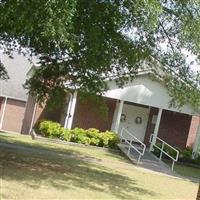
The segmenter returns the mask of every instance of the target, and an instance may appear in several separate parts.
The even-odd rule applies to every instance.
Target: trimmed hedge
[[[118,135],[110,131],[101,132],[95,128],[91,128],[87,130],[85,130],[81,128],[77,128],[70,130],[64,128],[58,123],[50,121],[41,121],[39,125],[37,130],[40,135],[47,137],[54,138],[58,138],[65,141],[78,143],[83,144],[96,146],[103,147],[116,148],[119,141]]]

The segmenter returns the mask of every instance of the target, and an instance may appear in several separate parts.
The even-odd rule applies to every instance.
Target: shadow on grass
[[[31,140],[31,139],[27,137],[25,141],[19,139],[18,137],[14,138],[13,139],[13,135],[1,135],[0,133],[0,143],[7,144],[17,145],[16,148],[24,149],[22,148],[27,147],[31,148],[27,151],[41,151],[39,150],[45,151],[45,150],[51,153],[53,149],[53,153],[63,153],[66,155],[70,156],[74,155],[76,156],[80,155],[80,152],[85,146],[80,144],[74,143],[75,144],[57,143],[53,142],[47,138],[46,137],[46,141],[36,140]],[[95,150],[96,151],[102,151],[104,156],[111,158],[115,158],[119,161],[129,163],[131,163],[129,159],[127,159],[121,151],[110,149],[111,148],[106,149],[100,148],[93,146],[86,146],[87,151],[88,150],[91,151]],[[74,151],[72,152],[69,147],[72,147],[77,149],[77,151]],[[98,159],[96,160],[100,160],[102,159]],[[58,146],[61,145],[63,146]]]
[[[20,147],[17,151],[13,148],[0,147],[0,166],[2,166],[2,174],[3,180],[10,181],[14,180],[20,183],[25,183],[29,187],[35,189],[40,188],[44,182],[50,187],[56,188],[56,190],[62,190],[67,192],[67,189],[80,188],[95,192],[101,192],[110,194],[111,196],[123,199],[140,199],[139,196],[148,195],[152,197],[157,194],[138,186],[136,181],[124,175],[113,169],[95,163],[88,160],[80,159],[80,157],[64,157],[59,149],[51,149],[52,154],[47,153],[48,148],[40,146],[40,151],[39,155],[36,151],[27,151],[32,148],[27,148],[27,143],[25,147],[23,142],[16,142],[14,144]],[[70,149],[65,151],[70,155],[78,155],[81,153]],[[7,194],[3,194],[3,198],[8,198]],[[92,157],[89,159],[96,159]]]

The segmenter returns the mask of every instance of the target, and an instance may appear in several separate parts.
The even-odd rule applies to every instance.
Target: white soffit
[[[121,88],[120,88],[116,85],[115,81],[108,82],[108,86],[110,89],[106,92],[105,92],[104,96],[116,99],[118,99],[131,102],[145,105],[164,109],[182,113],[192,115],[197,115],[190,106],[186,105],[179,109],[171,107],[169,107],[169,103],[171,99],[166,88],[162,84],[157,81],[152,81],[148,75],[143,75],[139,76],[134,80],[123,86],[125,87]]]

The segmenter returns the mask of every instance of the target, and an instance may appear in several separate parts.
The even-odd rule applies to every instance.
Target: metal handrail
[[[123,139],[128,145],[129,143],[128,153],[127,151],[128,156],[130,154],[130,150],[131,148],[135,150],[139,155],[137,162],[138,163],[140,162],[141,156],[143,156],[145,152],[146,146],[145,144],[136,137],[130,133],[127,129],[123,128],[122,127],[120,135],[122,141]],[[133,141],[137,141],[143,148],[142,147],[142,151],[139,151],[135,146],[134,147],[132,143]],[[130,136],[131,140],[129,140],[123,136],[123,133],[125,132]]]
[[[172,163],[172,170],[173,172],[175,162],[179,161],[178,160],[179,155],[179,151],[169,144],[160,138],[158,137],[156,137],[155,144],[153,144],[153,146],[160,150],[160,154],[159,158],[161,161],[163,153],[166,155],[170,158],[171,158],[173,162]],[[173,157],[165,151],[164,152],[164,147],[166,146],[172,149],[176,152],[176,156],[175,158]],[[160,149],[160,147],[156,145],[156,141],[160,141],[162,145]],[[153,134],[151,134],[150,141],[151,144],[152,142],[152,140]]]

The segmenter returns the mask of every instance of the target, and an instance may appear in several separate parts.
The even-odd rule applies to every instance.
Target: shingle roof
[[[6,81],[7,80],[0,80],[0,96],[7,96],[18,99],[27,100],[27,92],[23,87],[24,82],[25,84],[27,73],[30,69],[33,64],[30,63],[27,58],[22,55],[20,55],[15,52],[16,53],[13,53],[14,58],[13,59],[8,57],[8,55],[4,54],[1,55],[1,60],[5,67],[7,71],[10,78]]]

